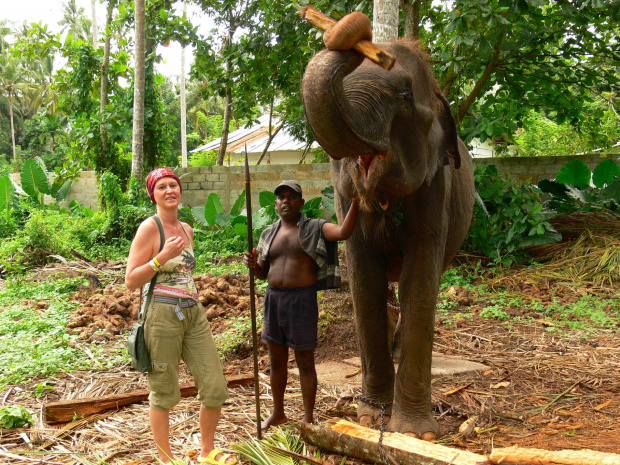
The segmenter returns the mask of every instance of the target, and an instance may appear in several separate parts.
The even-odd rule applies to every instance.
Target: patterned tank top
[[[196,260],[191,245],[187,245],[179,256],[175,257],[164,264],[158,273],[153,294],[154,296],[169,297],[177,299],[191,299],[198,303],[199,299],[197,289],[193,280],[192,273],[196,266]],[[148,292],[149,282],[145,286],[145,292]]]

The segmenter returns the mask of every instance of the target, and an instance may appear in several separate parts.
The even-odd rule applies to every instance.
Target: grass
[[[472,266],[464,265],[453,268],[444,273],[437,305],[437,316],[454,323],[461,318],[473,318],[475,312],[482,318],[495,320],[500,324],[511,324],[515,321],[531,318],[530,316],[511,316],[509,310],[519,310],[524,314],[537,314],[554,324],[548,331],[578,332],[582,337],[597,335],[602,331],[620,334],[620,291],[598,295],[589,293],[569,302],[562,302],[559,292],[549,303],[544,303],[536,298],[529,298],[525,295],[514,295],[513,291],[503,288],[488,285],[488,271],[478,265]],[[461,306],[447,291],[454,286],[464,288],[474,297],[472,306]],[[535,281],[541,265],[532,265],[519,271],[518,279],[524,281]],[[497,278],[508,271],[493,269],[493,278]]]
[[[104,369],[123,363],[124,357],[124,350],[118,346],[111,351],[109,347],[96,343],[81,344],[76,341],[76,337],[66,332],[66,322],[79,303],[68,300],[69,296],[76,291],[81,284],[85,284],[81,278],[67,278],[44,283],[30,282],[23,279],[8,281],[5,288],[0,292],[0,306],[3,310],[0,314],[0,349],[3,355],[0,359],[0,389],[5,389],[7,385],[21,383],[40,376],[49,377],[59,372],[93,368]],[[35,308],[31,301],[44,301],[50,305],[44,309]]]
[[[236,317],[231,317],[227,318],[230,323],[226,331],[213,336],[215,344],[222,359],[229,353],[236,353],[240,346],[252,346],[252,322],[250,316],[240,316]],[[259,328],[262,326],[263,318],[263,311],[256,311],[256,327]]]

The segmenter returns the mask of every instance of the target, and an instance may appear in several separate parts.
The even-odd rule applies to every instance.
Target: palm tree
[[[13,154],[14,161],[17,165],[17,159],[15,137],[14,115],[13,111],[14,103],[20,100],[23,95],[32,87],[28,79],[28,71],[22,67],[17,59],[6,52],[0,55],[0,94],[8,96],[8,103],[10,119]]]
[[[145,0],[135,0],[135,57],[134,92],[133,119],[132,148],[132,161],[131,176],[140,182],[142,181],[143,171],[144,147],[144,115],[145,93]]]
[[[76,0],[68,0],[67,4],[63,4],[63,17],[58,24],[62,26],[61,32],[66,32],[76,38],[89,42],[89,40],[91,29],[91,21],[85,16],[85,12],[83,7],[78,8],[76,4]]]
[[[398,39],[399,9],[399,0],[374,0],[373,11],[373,41],[380,42]]]
[[[11,45],[7,42],[6,38],[12,34],[11,28],[10,28],[8,20],[0,20],[0,52],[4,51]]]

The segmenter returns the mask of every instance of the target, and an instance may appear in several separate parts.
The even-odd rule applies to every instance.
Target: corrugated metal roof
[[[249,153],[262,153],[269,138],[268,126],[269,124],[269,115],[265,114],[259,117],[258,123],[248,128],[241,128],[232,132],[228,136],[227,153],[243,153],[247,143],[247,149]],[[295,138],[285,128],[280,130],[274,138],[269,146],[269,152],[280,151],[293,151],[302,150],[307,146],[305,142]],[[221,140],[219,138],[191,151],[191,153],[214,150],[219,150]],[[277,127],[279,121],[275,116],[272,120],[272,126]],[[311,146],[315,148],[319,146],[316,142]]]

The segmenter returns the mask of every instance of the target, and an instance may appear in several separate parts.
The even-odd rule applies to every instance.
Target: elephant
[[[338,220],[342,221],[354,198],[360,198],[360,212],[354,233],[346,242],[345,251],[362,366],[362,390],[357,415],[361,424],[379,424],[382,407],[386,413],[387,429],[430,441],[440,435],[439,426],[432,414],[431,389],[431,366],[436,304],[442,274],[466,237],[472,217],[475,194],[471,156],[460,139],[447,101],[443,96],[428,64],[428,58],[415,42],[396,41],[376,44],[397,58],[389,72],[351,49],[325,49],[317,53],[307,65],[302,82],[302,94],[306,118],[317,140],[330,157]],[[397,282],[401,312],[399,326],[401,346],[397,372],[394,367],[387,309],[387,290],[390,282]]]

